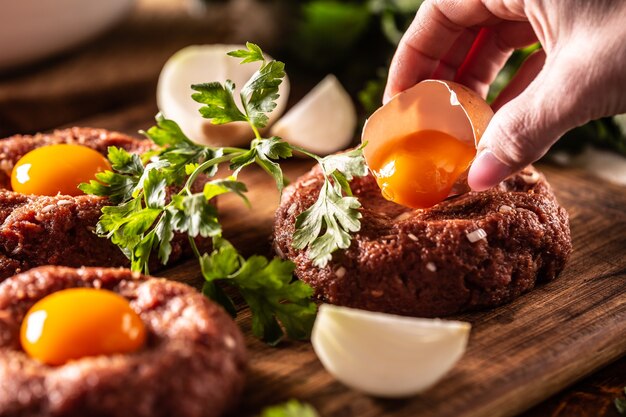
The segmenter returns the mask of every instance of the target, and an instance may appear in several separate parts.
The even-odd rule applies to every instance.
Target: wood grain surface
[[[252,39],[271,50],[281,35],[281,25],[271,24],[281,17],[275,4],[250,0],[236,0],[212,3],[204,13],[190,14],[190,0],[138,0],[133,13],[122,23],[89,44],[50,58],[27,68],[20,68],[0,75],[0,135],[7,136],[15,132],[29,133],[51,128],[99,112],[112,110],[149,96],[154,100],[157,79],[162,66],[173,53],[188,45],[211,43],[241,43]]]
[[[624,193],[610,187],[598,188],[596,183],[575,172],[564,172],[543,168],[556,189],[560,200],[570,213],[575,250],[567,269],[557,281],[540,287],[510,304],[487,312],[469,314],[456,317],[471,322],[473,326],[467,353],[445,380],[423,395],[404,401],[382,401],[356,393],[336,382],[325,372],[308,343],[290,343],[278,348],[269,348],[250,337],[251,369],[249,383],[241,413],[253,415],[262,405],[294,397],[309,401],[325,416],[456,416],[479,417],[512,416],[541,401],[575,381],[626,353],[626,260],[623,253],[626,243],[626,218],[622,208],[626,202]],[[252,212],[240,207],[237,201],[223,201],[224,227],[231,239],[241,247],[265,247],[271,228],[271,219],[277,200],[272,182],[261,172],[253,171],[242,179],[251,185]],[[163,275],[186,280],[194,274],[195,265],[182,265]],[[248,311],[243,309],[238,320],[248,337],[250,333]],[[287,168],[288,175],[295,176],[303,171],[301,164]]]
[[[249,380],[242,403],[235,415],[252,416],[264,407],[293,397],[312,403],[323,416],[410,416],[501,417],[517,415],[626,353],[626,194],[622,188],[601,182],[580,171],[540,165],[570,215],[574,252],[564,272],[556,281],[540,286],[512,303],[489,311],[460,315],[453,318],[471,322],[473,326],[466,354],[446,378],[426,393],[406,400],[382,400],[363,395],[341,385],[323,369],[308,342],[286,342],[276,349],[266,346],[251,336],[249,310],[241,308],[237,321],[245,332],[250,354]],[[245,253],[270,254],[269,239],[278,198],[273,181],[262,171],[253,169],[244,173],[241,179],[248,184],[253,207],[249,210],[233,197],[220,200],[220,210],[226,237]],[[118,129],[130,133],[150,125],[150,113],[157,110],[149,103],[119,112],[84,120],[80,124]],[[201,283],[196,262],[188,261],[166,270],[161,275],[195,285]],[[294,161],[285,165],[286,176],[293,179],[310,169],[310,162]],[[606,401],[607,414],[583,414],[588,416],[613,415],[610,401]]]

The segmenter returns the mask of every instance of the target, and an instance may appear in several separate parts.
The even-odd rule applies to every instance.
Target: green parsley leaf
[[[308,209],[298,215],[296,219],[296,231],[293,237],[293,247],[297,249],[304,249],[308,247],[308,256],[317,267],[324,267],[332,258],[332,253],[339,249],[347,249],[351,242],[351,233],[359,231],[361,214],[358,210],[361,206],[357,199],[353,196],[348,182],[357,176],[363,176],[368,173],[361,147],[342,154],[331,155],[319,160],[323,172],[326,178],[316,202]]]
[[[155,229],[144,235],[131,253],[131,269],[135,271],[140,271],[145,274],[149,274],[149,270],[148,265],[150,255],[155,244]]]
[[[619,397],[621,398],[616,398],[614,401],[615,406],[620,415],[626,415],[626,398],[624,397]],[[626,396],[626,387],[624,387],[623,391]]]
[[[215,124],[221,124],[236,121],[248,121],[258,139],[261,139],[257,130],[266,126],[268,121],[267,113],[273,111],[276,106],[275,100],[279,97],[278,88],[286,74],[284,70],[284,63],[274,60],[266,62],[261,49],[255,44],[247,43],[247,50],[240,50],[232,51],[227,55],[243,58],[242,63],[261,61],[261,66],[241,89],[240,97],[245,112],[241,111],[236,104],[233,95],[235,86],[229,79],[223,84],[216,82],[192,85],[192,89],[198,92],[192,95],[193,100],[206,105],[199,108],[202,116],[210,119]]]
[[[362,177],[368,174],[368,169],[364,159],[362,150],[365,145],[347,152],[331,155],[324,158],[321,161],[323,171],[331,175],[337,172],[343,174],[348,181],[350,181],[355,177]]]
[[[168,167],[163,166],[163,171],[168,179],[168,185],[174,184],[181,185],[185,178],[190,175],[201,162],[215,157],[217,152],[212,148],[194,143],[184,134],[179,126],[176,122],[164,118],[161,114],[157,114],[156,119],[157,125],[142,133],[157,144],[166,148],[162,149],[152,156],[169,163]],[[215,175],[217,167],[216,165],[213,169],[204,173],[210,176]]]
[[[92,180],[88,183],[81,183],[78,188],[85,193],[100,196],[108,197],[111,203],[116,204],[129,199],[132,195],[138,181],[138,178],[136,179],[130,176],[122,175],[108,170],[96,174],[96,180]]]
[[[168,161],[156,159],[155,161],[147,164],[133,191],[132,196],[136,198],[143,189],[147,186],[151,187],[151,192],[160,193],[163,201],[165,198],[165,187],[167,185],[167,178],[163,171],[157,171],[170,165]],[[156,184],[151,184],[153,183],[162,182],[162,187],[156,187]],[[153,199],[159,197],[155,196],[152,196]]]
[[[317,267],[324,267],[332,258],[332,253],[338,249],[345,249],[349,247],[351,240],[350,233],[360,230],[360,222],[361,214],[358,210],[361,206],[356,198],[348,196],[343,196],[328,182],[324,182],[318,199],[310,208],[298,215],[296,222],[296,231],[293,237],[293,248],[302,249],[308,247],[308,256]]]
[[[315,409],[310,405],[306,403],[302,403],[295,399],[291,399],[285,403],[265,408],[261,413],[260,417],[319,417],[319,415]]]
[[[275,161],[281,158],[288,158],[292,156],[292,149],[290,145],[277,137],[272,138],[253,141],[250,150],[232,159],[230,169],[234,171],[234,175],[237,175],[240,170],[253,163],[257,163],[260,166],[275,179],[280,194],[285,186],[285,180],[279,164]]]
[[[232,312],[232,301],[223,292],[217,296],[215,281],[221,281],[236,287],[251,309],[253,334],[271,345],[277,344],[284,336],[283,327],[289,337],[295,339],[306,339],[309,335],[316,315],[316,305],[309,300],[314,290],[302,281],[293,281],[293,273],[295,266],[291,261],[284,261],[277,258],[270,261],[261,256],[252,256],[246,260],[238,254],[229,242],[217,236],[214,240],[214,249],[211,255],[205,254],[200,260],[202,272],[206,282],[202,292],[210,295]],[[226,302],[220,298],[226,296]]]
[[[246,46],[247,50],[237,50],[226,53],[231,57],[244,58],[240,64],[244,64],[253,62],[258,61],[265,61],[265,58],[261,49],[258,45],[250,42],[246,42]]]
[[[160,220],[155,227],[155,236],[158,241],[158,256],[162,264],[166,264],[168,262],[172,249],[171,242],[174,236],[172,225],[172,215],[171,211],[167,210],[163,214]]]
[[[113,204],[117,204],[129,199],[140,180],[144,170],[140,157],[138,155],[132,154],[121,148],[113,147],[108,147],[108,158],[114,171],[105,171],[96,174],[96,180],[92,180],[88,183],[82,183],[78,187],[83,193],[108,197]]]
[[[228,80],[223,84],[215,82],[191,85],[191,88],[198,92],[191,95],[194,100],[205,105],[200,108],[200,112],[203,117],[211,119],[211,123],[216,124],[223,124],[236,121],[247,121],[246,116],[240,111],[235,102],[233,97],[233,93],[235,86],[232,81]]]
[[[241,99],[249,121],[256,128],[263,128],[267,125],[268,119],[267,113],[273,111],[276,106],[275,100],[279,97],[278,90],[281,83],[286,74],[284,70],[284,63],[277,61],[270,61],[262,66],[250,79],[243,87],[241,91]]]
[[[226,244],[214,245],[214,250],[212,255],[204,254],[200,260],[201,271],[205,280],[202,290],[203,294],[210,298],[224,307],[227,312],[235,319],[237,312],[232,299],[226,294],[220,286],[216,284],[216,281],[235,273],[240,267],[241,258],[238,252],[232,245]],[[219,238],[215,238],[213,242],[219,242]]]
[[[203,276],[208,283],[228,277],[241,268],[241,257],[237,250],[226,240],[220,237],[213,238],[213,251],[211,255],[205,254],[201,262]]]
[[[172,200],[175,209],[172,221],[172,226],[175,231],[185,233],[194,238],[198,236],[207,237],[216,236],[221,233],[221,228],[217,216],[217,210],[212,204],[208,204],[203,192],[189,195],[173,195]]]
[[[132,175],[135,176],[140,176],[143,172],[144,168],[141,160],[139,156],[135,154],[131,154],[122,148],[112,146],[108,148],[108,153],[107,157],[111,164],[113,170],[119,173]]]
[[[159,112],[155,117],[155,119],[157,124],[146,131],[139,131],[156,144],[163,147],[168,146],[179,146],[182,144],[189,146],[195,146],[195,144],[184,134],[182,130],[176,122],[167,119]]]
[[[140,199],[132,199],[127,202],[116,206],[106,206],[102,208],[102,215],[95,231],[100,235],[108,237],[112,242],[120,247],[125,255],[130,259],[134,270],[148,271],[147,260],[148,252],[152,249],[153,243],[152,238],[146,236],[145,234],[157,219],[162,212],[162,209],[152,208],[143,208]],[[146,263],[139,263],[143,261],[144,259]]]
[[[167,182],[163,172],[153,169],[148,172],[147,177],[143,183],[146,206],[150,208],[164,208],[166,201],[166,192]]]
[[[252,76],[241,89],[240,97],[245,111],[245,118],[252,126],[258,139],[260,139],[257,129],[263,128],[267,125],[268,119],[267,114],[274,110],[276,106],[275,100],[279,97],[278,90],[281,83],[286,74],[284,68],[284,63],[273,60],[267,63],[260,47],[250,42],[246,44],[247,50],[238,50],[229,52],[228,55],[233,57],[244,58],[241,64],[258,61],[262,62],[261,67]],[[232,98],[232,93],[234,89],[234,85],[228,91],[231,97],[227,100],[234,102]],[[204,117],[213,117],[205,114],[209,109],[202,108],[201,111]],[[221,100],[226,102],[226,96]]]
[[[236,180],[234,176],[226,179],[222,179],[214,180],[205,184],[203,192],[206,199],[209,200],[217,196],[230,192],[232,192],[241,197],[247,206],[250,207],[250,203],[244,193],[247,192],[247,188],[245,184]]]

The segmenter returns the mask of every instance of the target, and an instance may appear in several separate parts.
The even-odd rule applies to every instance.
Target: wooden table
[[[267,9],[250,0],[235,0],[227,5],[218,5],[204,18],[195,20],[188,17],[179,3],[154,0],[139,1],[136,11],[128,20],[90,45],[31,67],[0,76],[0,134],[22,133],[74,125],[101,127],[134,134],[138,129],[149,127],[157,110],[154,97],[157,76],[165,60],[180,47],[195,43],[256,41],[266,47],[272,47],[278,33],[268,33],[265,26],[239,25],[245,18],[240,13],[267,13]],[[618,416],[613,401],[626,383],[626,358],[622,358],[525,412],[522,416],[603,417]],[[291,394],[307,396],[295,386],[283,391],[273,379],[281,377],[292,384],[298,384],[298,380],[288,376],[304,364],[320,371],[319,363],[301,363],[294,359],[310,354],[310,346],[305,343],[289,343],[284,351],[281,372],[272,371],[270,361],[253,369],[241,413],[251,415],[258,412],[258,406],[287,399]],[[223,220],[227,237],[247,254],[256,253],[269,254],[269,244],[261,236],[270,236],[272,213],[277,201],[276,194],[256,192],[254,214],[244,213],[232,202],[227,202]],[[567,190],[568,184],[586,184],[586,190],[591,190],[596,182],[580,172],[559,170],[549,166],[544,167],[560,198],[572,206],[565,206],[572,212],[574,243],[579,254],[581,245],[595,245],[602,250],[601,235],[588,242],[581,227],[594,227],[593,220],[580,214],[600,210],[601,206],[580,210],[573,203],[577,197],[576,190]],[[352,411],[371,405],[390,414],[402,415],[403,402],[368,402],[360,397],[351,405],[324,405],[351,397],[326,374],[313,384],[331,384],[313,403],[335,411],[332,415],[353,415]],[[611,271],[613,279],[622,281],[626,289],[626,240],[618,235],[618,243],[587,262],[592,266],[602,264],[605,271]],[[625,232],[625,190],[597,182],[598,198],[606,199],[612,192],[620,197],[613,200],[615,204],[602,222],[615,222],[614,233]],[[194,263],[188,262],[174,267],[167,275],[193,282],[199,277]],[[539,392],[531,398],[522,397],[515,399],[515,410],[527,409],[546,395]],[[248,337],[253,358],[263,357],[269,349]],[[286,170],[292,178],[308,169],[307,164],[290,164]],[[299,83],[296,73],[296,98],[309,80],[304,79]],[[273,390],[258,391],[254,386],[259,383],[270,384]],[[248,319],[244,313],[239,321],[244,331],[250,327]],[[582,268],[587,260],[575,262],[576,268]],[[254,216],[256,222],[250,223],[250,216]]]

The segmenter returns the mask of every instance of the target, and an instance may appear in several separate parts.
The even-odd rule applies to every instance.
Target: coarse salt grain
[[[487,234],[482,227],[471,232],[466,234],[467,239],[472,243],[474,243],[487,237]]]
[[[534,184],[538,182],[540,177],[538,173],[536,172],[524,172],[520,174],[524,182],[528,184]]]
[[[224,342],[225,346],[229,349],[233,349],[235,346],[235,341],[232,337],[227,335],[227,336],[224,337]]]
[[[315,178],[311,178],[300,183],[300,186],[303,187],[307,187],[311,185],[312,185],[318,181],[318,179],[314,177]]]
[[[396,215],[395,221],[398,222],[406,220],[411,216],[411,212],[404,212],[397,216]]]
[[[430,271],[433,272],[437,271],[437,267],[434,262],[429,262],[426,264],[426,268]]]

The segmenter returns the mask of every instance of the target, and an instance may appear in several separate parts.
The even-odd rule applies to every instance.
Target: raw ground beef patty
[[[7,417],[63,416],[90,417],[158,417],[162,416],[211,417],[220,415],[236,401],[244,385],[245,349],[242,335],[235,323],[220,307],[187,285],[162,279],[146,277],[124,269],[84,268],[78,269],[48,266],[36,268],[8,279],[0,284],[0,415]],[[76,287],[92,287],[108,289],[125,297],[147,327],[146,345],[134,353],[86,357],[58,366],[45,365],[27,356],[20,347],[19,333],[22,320],[30,307],[45,296],[56,291]]]
[[[317,296],[330,303],[364,309],[405,315],[431,317],[449,315],[469,310],[491,307],[506,303],[532,288],[536,282],[553,280],[563,268],[572,248],[567,213],[557,202],[545,178],[531,166],[522,172],[508,179],[493,189],[483,192],[471,192],[445,201],[429,209],[415,210],[384,200],[372,175],[352,181],[352,190],[362,204],[361,231],[356,233],[349,249],[335,253],[331,262],[324,269],[314,266],[304,251],[292,248],[292,238],[296,216],[313,204],[324,180],[320,170],[315,168],[287,188],[275,216],[274,245],[278,253],[296,263],[296,275],[315,288]],[[480,229],[484,230],[485,238],[471,242],[483,234]]]
[[[82,266],[128,266],[129,262],[117,246],[94,234],[95,227],[101,214],[101,208],[107,204],[107,198],[85,195],[73,197],[61,195],[52,197],[21,194],[11,191],[10,178],[14,164],[24,155],[35,148],[53,144],[77,144],[89,147],[105,155],[109,146],[121,147],[130,152],[139,153],[151,149],[153,143],[106,130],[87,128],[72,128],[32,136],[18,135],[0,140],[0,280],[33,267],[47,264],[77,267]],[[170,262],[179,259],[188,248],[187,239],[179,234],[173,240]],[[152,266],[159,267],[158,261]]]

